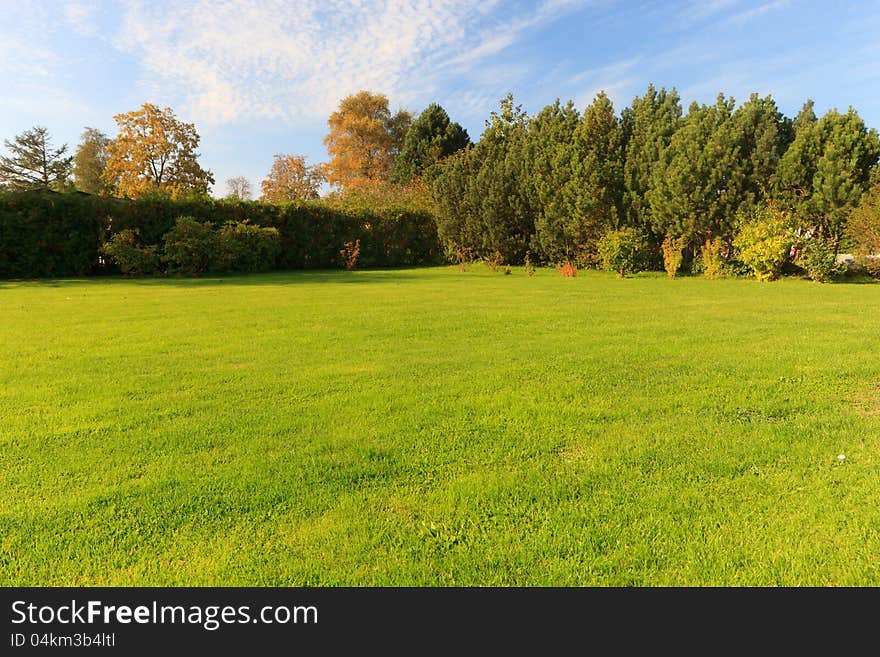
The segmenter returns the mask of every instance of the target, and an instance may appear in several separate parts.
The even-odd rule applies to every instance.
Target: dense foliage
[[[662,267],[661,255],[673,256],[669,264],[714,276],[747,271],[735,243],[741,225],[754,233],[754,225],[738,220],[771,205],[788,214],[791,230],[823,237],[834,255],[845,245],[846,225],[877,171],[880,143],[876,130],[868,129],[853,108],[842,114],[833,109],[817,120],[809,101],[795,120],[783,116],[772,97],[753,94],[741,105],[721,93],[713,105],[692,104],[684,116],[677,91],[650,87],[618,116],[606,94],[600,93],[582,114],[572,103],[554,102],[530,118],[507,96],[499,113],[493,113],[479,142],[443,161],[433,184],[438,216],[438,230],[447,252],[469,251],[484,259],[498,250],[508,262],[522,262],[527,252],[536,260],[556,264],[590,265],[599,261],[599,244],[607,233],[632,226],[646,239],[642,265]],[[753,248],[751,233],[737,242]],[[754,260],[758,273],[765,275],[764,264]]]
[[[110,249],[159,247],[169,257],[167,238],[170,232],[173,246],[168,269],[181,271],[294,269],[336,267],[342,264],[339,253],[347,242],[361,240],[360,265],[378,267],[438,263],[441,251],[434,220],[430,211],[405,205],[350,207],[320,202],[289,203],[284,205],[209,199],[178,201],[160,196],[126,200],[75,193],[25,192],[0,194],[0,278],[20,278],[74,276],[113,271],[113,256],[100,258],[102,245],[111,244]],[[225,265],[217,266],[217,245],[211,247],[210,255],[192,266],[179,242],[195,245],[198,229],[193,224],[204,226],[206,230],[228,236]],[[254,263],[253,255],[241,256],[239,246],[254,242],[265,244],[257,235],[266,235],[259,229],[273,229],[278,232],[269,245],[257,248],[259,264]],[[185,230],[174,226],[180,216],[192,217]],[[134,231],[121,238],[113,237],[127,230]],[[139,271],[139,265],[133,265],[129,273]]]

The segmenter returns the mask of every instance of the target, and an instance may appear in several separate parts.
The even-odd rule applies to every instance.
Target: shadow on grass
[[[208,275],[201,277],[156,276],[152,277],[128,277],[120,275],[102,275],[90,277],[62,279],[25,279],[0,281],[0,289],[27,287],[57,288],[79,286],[133,285],[146,286],[191,287],[203,287],[219,285],[248,286],[270,286],[327,283],[337,284],[396,283],[427,279],[425,275],[433,270],[440,271],[443,267],[423,267],[416,271],[412,268],[402,269],[368,269],[352,271],[334,270],[297,270],[274,272],[259,274],[238,274]]]

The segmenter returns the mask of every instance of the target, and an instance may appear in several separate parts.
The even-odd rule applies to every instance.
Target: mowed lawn
[[[678,279],[648,273],[624,280],[593,271],[566,280],[550,270],[506,276],[478,266],[466,274],[452,268],[382,271],[297,272],[230,278],[0,282],[0,585],[879,585],[880,566],[880,285]]]

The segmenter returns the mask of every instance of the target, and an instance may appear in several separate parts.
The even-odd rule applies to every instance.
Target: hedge
[[[142,244],[159,246],[179,216],[189,216],[218,228],[229,222],[248,222],[261,227],[275,227],[279,232],[281,247],[269,269],[327,268],[340,265],[339,253],[346,243],[360,239],[361,249],[360,265],[370,267],[408,266],[440,262],[441,252],[434,217],[427,211],[405,207],[346,209],[316,201],[285,205],[219,200],[176,201],[162,198],[131,200],[94,196],[77,192],[30,191],[0,194],[0,278],[26,278],[80,276],[112,271],[99,257],[101,245],[123,229],[137,230]]]

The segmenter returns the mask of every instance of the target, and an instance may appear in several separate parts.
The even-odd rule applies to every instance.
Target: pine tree
[[[623,173],[624,183],[624,201],[625,223],[635,227],[645,228],[651,225],[650,207],[648,193],[651,187],[652,174],[669,142],[682,123],[682,109],[678,93],[674,88],[668,92],[663,87],[658,91],[650,84],[644,96],[635,98],[630,107],[623,110],[621,124],[625,146],[625,153]]]
[[[590,230],[592,239],[597,240],[604,231],[616,229],[621,226],[623,215],[623,132],[610,99],[604,92],[600,92],[586,109],[574,134],[574,146],[577,159],[576,175],[580,184],[575,210]]]
[[[497,252],[505,262],[516,263],[523,261],[534,234],[535,201],[529,193],[528,134],[528,117],[509,94],[501,103],[500,111],[491,113],[482,137],[476,144],[446,159],[441,166],[434,188],[438,212],[438,230],[442,239],[454,249],[466,248],[476,257],[494,257]]]
[[[10,190],[52,189],[58,191],[68,187],[72,168],[72,156],[65,157],[68,148],[66,144],[58,148],[53,148],[48,130],[44,127],[38,126],[17,135],[11,142],[6,140],[5,145],[11,155],[0,157],[0,185]]]
[[[771,193],[771,181],[780,160],[794,138],[794,129],[791,121],[783,116],[770,96],[762,98],[753,93],[749,99],[733,113],[732,122],[734,137],[739,143],[740,165],[744,167],[744,186],[740,193],[742,194],[737,212],[750,213]]]
[[[648,198],[651,208],[651,221],[657,233],[685,237],[693,244],[698,244],[709,238],[722,237],[728,242],[732,237],[734,219],[744,199],[747,182],[747,169],[742,158],[743,142],[732,122],[735,101],[720,94],[713,106],[692,104],[682,126],[673,136],[653,172]]]
[[[431,103],[418,117],[407,130],[401,151],[396,160],[393,178],[395,182],[406,184],[413,179],[427,174],[430,178],[436,173],[434,169],[440,160],[466,147],[471,142],[467,132],[460,124],[451,122],[447,113],[439,104]]]
[[[580,116],[571,101],[564,106],[557,100],[553,105],[547,106],[530,121],[528,137],[528,158],[531,165],[528,184],[536,204],[534,249],[542,258],[554,263],[574,262],[587,238],[584,223],[576,210],[579,182],[577,175],[577,155],[574,148],[574,134],[580,123]]]
[[[830,240],[836,249],[844,232],[848,217],[869,185],[873,170],[880,157],[880,139],[876,130],[868,128],[852,107],[844,115],[832,109],[819,120],[810,120],[813,106],[809,103],[795,122],[795,139],[781,160],[774,180],[777,197],[791,211],[802,228],[813,231]]]

